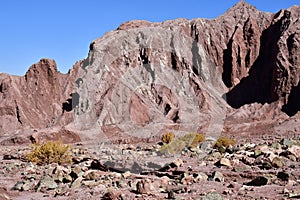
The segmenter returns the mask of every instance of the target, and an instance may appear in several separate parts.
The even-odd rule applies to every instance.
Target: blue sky
[[[179,18],[212,18],[217,17],[239,1],[240,0],[186,0],[182,1],[172,0],[147,0],[143,1],[139,0],[111,0],[109,1],[93,0],[3,0],[0,3],[0,72],[3,72],[18,75],[23,75],[31,65],[39,61],[40,58],[50,58],[56,60],[59,70],[64,73],[68,71],[76,61],[86,58],[90,42],[95,39],[102,36],[106,32],[116,29],[123,22],[136,19],[142,19],[152,21],[161,21]],[[299,0],[248,0],[246,1],[261,10],[271,12],[276,12],[282,8],[287,8],[293,5],[299,5]]]

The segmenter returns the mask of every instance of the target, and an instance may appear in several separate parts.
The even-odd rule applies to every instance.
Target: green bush
[[[33,144],[31,148],[31,152],[25,155],[25,158],[29,161],[39,165],[46,164],[55,163],[62,164],[67,163],[71,163],[72,161],[71,151],[72,147],[71,145],[65,145],[58,141],[49,141],[40,145],[36,144]]]
[[[175,136],[173,132],[170,132],[163,134],[161,138],[161,141],[168,144],[173,140]]]

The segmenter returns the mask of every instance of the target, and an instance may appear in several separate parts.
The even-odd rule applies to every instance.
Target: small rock
[[[90,187],[99,185],[101,183],[94,180],[89,180],[87,181],[82,181],[82,185]]]
[[[32,187],[32,183],[28,182],[30,181],[25,181],[22,187],[22,191],[29,191]]]
[[[280,143],[274,142],[276,143],[272,143],[271,146],[272,148],[277,150],[281,150],[282,148]]]
[[[207,181],[208,180],[208,176],[204,173],[202,172],[200,172],[196,174],[195,180],[196,182],[203,181]]]
[[[212,180],[215,181],[220,182],[224,182],[224,177],[222,173],[218,171],[214,171],[212,175]]]
[[[68,174],[66,175],[65,175],[63,179],[63,183],[68,183],[73,181],[73,178]]]
[[[287,151],[294,155],[297,159],[300,159],[300,146],[292,145],[293,146],[289,147]]]
[[[294,141],[287,139],[282,139],[281,142],[281,144],[287,147],[292,147],[290,146],[294,145]]]
[[[278,178],[282,180],[283,181],[288,181],[289,179],[289,174],[285,172],[278,172],[277,177]]]
[[[243,163],[238,164],[240,165],[234,166],[234,167],[233,171],[236,172],[241,173],[242,172],[251,171],[251,167],[250,166]]]
[[[87,170],[83,176],[86,180],[96,180],[100,177],[99,176],[95,170],[88,170],[88,172]]]
[[[56,170],[56,172],[53,176],[53,179],[57,182],[63,182],[64,177],[65,175],[63,171],[61,170]]]
[[[224,200],[224,198],[219,194],[215,192],[211,192],[202,197],[202,200]]]
[[[36,187],[36,190],[39,191],[42,189],[50,190],[55,189],[58,187],[57,183],[54,181],[52,177],[46,175],[46,176],[43,177],[39,182]]]
[[[173,190],[169,190],[171,191],[168,191],[168,195],[167,199],[176,199],[175,196],[175,194]]]
[[[179,167],[183,165],[183,161],[181,159],[178,158],[176,159],[172,162],[176,167]]]
[[[260,186],[267,185],[268,183],[268,178],[267,178],[263,176],[258,176],[260,177],[257,177],[251,181],[247,183],[246,184],[246,185],[251,186]]]
[[[254,157],[256,158],[262,155],[262,151],[257,149],[258,150],[254,150]]]
[[[103,199],[106,200],[118,200],[122,199],[122,195],[121,191],[117,191],[113,190],[114,191],[110,191],[104,194]]]
[[[151,192],[151,180],[147,179],[143,179],[143,180],[137,182],[136,186],[137,188],[137,193],[142,194],[150,194]]]
[[[82,184],[83,177],[78,177],[76,180],[75,179],[71,185],[71,188],[79,188]]]
[[[231,163],[229,159],[225,158],[221,158],[219,162],[220,164],[221,165],[230,167],[231,165]]]
[[[169,185],[170,179],[169,177],[165,176],[164,176],[160,178],[160,181],[161,187],[166,189]]]
[[[76,165],[72,170],[70,174],[70,175],[73,179],[77,179],[77,178],[82,176],[84,173],[79,165]]]
[[[275,157],[272,162],[272,166],[276,168],[282,168],[284,165],[282,159],[279,157]]]
[[[17,190],[22,191],[22,186],[24,185],[24,181],[18,181],[12,188],[12,190]]]
[[[130,171],[126,171],[126,172],[122,174],[123,178],[125,178],[125,179],[131,176],[132,175]]]

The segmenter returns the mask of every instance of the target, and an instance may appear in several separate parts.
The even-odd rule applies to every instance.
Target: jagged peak
[[[45,72],[49,75],[50,71],[53,73],[59,73],[57,67],[55,60],[46,58],[41,58],[40,61],[30,66],[30,67],[26,73],[25,76],[26,77],[30,74],[37,74]]]
[[[241,0],[232,7],[225,12],[227,13],[236,12],[242,9],[244,10],[251,11],[257,11],[257,8],[254,6],[248,3],[244,0]]]

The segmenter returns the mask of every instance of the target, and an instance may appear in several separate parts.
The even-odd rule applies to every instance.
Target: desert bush
[[[45,164],[56,163],[61,164],[68,163],[72,162],[72,158],[71,153],[72,146],[70,145],[65,145],[58,141],[49,141],[40,145],[38,144],[33,144],[31,148],[31,152],[25,155],[25,158],[29,161],[39,165]]]
[[[182,136],[179,138],[178,139],[183,141],[184,143],[185,141],[186,147],[195,147],[199,145],[199,144],[205,140],[205,135],[198,133],[187,133],[186,135]]]
[[[160,153],[165,154],[177,154],[181,152],[185,147],[186,146],[184,142],[181,140],[176,139],[176,140],[173,141],[169,143],[162,146],[161,145],[160,152]]]
[[[171,141],[171,142],[164,145],[160,148],[160,152],[164,154],[174,154],[179,153],[187,147],[195,147],[205,140],[205,136],[203,134],[195,133],[187,133],[186,135],[182,136],[175,140]]]
[[[236,144],[236,141],[230,138],[226,137],[219,137],[214,146],[216,149],[223,147],[228,148],[231,144],[232,146]]]
[[[168,144],[173,140],[175,136],[173,132],[170,132],[163,134],[161,138],[161,141]]]

